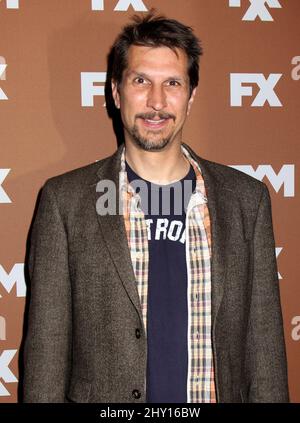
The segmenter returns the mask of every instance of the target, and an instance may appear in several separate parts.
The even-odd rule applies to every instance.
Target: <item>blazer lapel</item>
[[[120,278],[127,293],[138,313],[142,322],[143,322],[140,301],[131,260],[126,233],[124,219],[123,215],[118,213],[114,215],[110,214],[101,216],[97,212],[97,217],[105,242]],[[108,157],[102,166],[97,170],[97,180],[108,180],[113,181],[116,188],[116,209],[118,212],[119,206],[119,198],[118,194],[119,190],[119,179],[120,161],[123,145],[123,143],[112,156]],[[96,183],[94,183],[95,188],[95,203],[101,195],[101,193],[96,192]]]
[[[211,261],[211,278],[212,300],[212,327],[214,328],[218,312],[224,292],[225,279],[226,253],[226,247],[232,225],[231,212],[234,201],[232,197],[233,192],[225,187],[223,177],[216,169],[213,162],[208,161],[196,155],[188,145],[183,144],[189,151],[191,155],[200,165],[205,186],[208,202],[208,208],[210,216],[211,224],[212,254]]]

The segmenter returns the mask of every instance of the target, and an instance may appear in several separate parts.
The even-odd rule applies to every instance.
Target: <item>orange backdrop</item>
[[[184,133],[184,140],[202,157],[236,167],[267,183],[271,193],[276,247],[288,358],[290,394],[292,402],[300,402],[300,300],[298,251],[297,241],[300,237],[298,221],[300,206],[297,188],[299,156],[300,64],[299,0],[272,0],[252,2],[245,0],[0,0],[0,262],[0,402],[17,402],[19,348],[22,336],[26,286],[24,275],[26,241],[39,189],[47,178],[95,161],[113,153],[117,149],[111,122],[106,113],[103,94],[106,66],[106,56],[114,38],[134,10],[142,12],[153,7],[170,17],[180,20],[193,27],[203,44],[204,54],[201,60],[200,82],[196,99]]]

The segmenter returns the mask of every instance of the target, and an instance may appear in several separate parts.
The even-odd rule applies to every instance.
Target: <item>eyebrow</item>
[[[147,79],[151,79],[151,77],[145,73],[144,72],[140,72],[132,70],[128,72],[128,76],[131,76],[133,73],[133,75],[143,77]],[[167,80],[173,80],[184,81],[187,79],[180,76],[170,76],[165,79]]]

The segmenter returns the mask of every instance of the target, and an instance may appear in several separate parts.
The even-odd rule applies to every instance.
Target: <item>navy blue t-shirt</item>
[[[140,190],[141,206],[144,212],[148,230],[149,261],[148,276],[147,334],[148,348],[146,383],[146,402],[151,403],[156,402],[183,403],[187,401],[187,377],[188,359],[187,342],[188,320],[187,295],[187,276],[185,246],[185,212],[190,196],[196,185],[196,178],[192,165],[186,176],[174,184],[164,185],[158,185],[142,179],[134,172],[126,161],[126,169],[129,182],[136,180],[142,181],[147,184],[148,189],[146,194]],[[170,187],[179,184],[183,187],[181,193]],[[170,206],[170,212],[163,208],[163,203]],[[156,203],[158,214],[150,206]],[[181,213],[177,207],[181,203]],[[175,196],[175,192],[179,192],[179,197]],[[151,185],[153,190],[151,197]],[[154,196],[155,192],[159,196]]]

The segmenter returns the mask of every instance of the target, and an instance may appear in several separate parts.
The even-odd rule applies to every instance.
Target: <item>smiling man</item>
[[[288,402],[286,358],[269,192],[265,184],[232,168],[199,157],[182,139],[183,127],[192,105],[198,83],[200,45],[191,28],[177,21],[149,13],[125,26],[113,45],[111,87],[115,107],[120,110],[125,140],[113,155],[97,162],[49,179],[45,183],[31,236],[31,245],[28,265],[31,283],[28,331],[25,344],[24,400],[28,402],[150,402],[184,403],[245,402]],[[116,202],[108,213],[103,199]],[[102,189],[106,182],[109,192]]]

